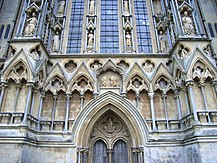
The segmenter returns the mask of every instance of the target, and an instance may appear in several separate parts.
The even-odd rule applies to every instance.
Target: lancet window
[[[86,2],[83,0],[72,0],[71,8],[71,12],[69,20],[69,28],[67,42],[67,54],[86,53],[99,53],[103,54],[126,53],[152,53],[152,43],[149,24],[148,12],[145,0],[89,0]]]

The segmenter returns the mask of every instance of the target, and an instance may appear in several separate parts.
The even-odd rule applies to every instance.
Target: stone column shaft
[[[164,109],[166,122],[166,128],[169,129],[168,113],[167,110],[166,97],[167,95],[166,94],[162,94],[163,101],[164,105]]]
[[[52,120],[51,118],[52,121],[51,126],[51,130],[55,129],[54,128],[55,115],[56,109],[57,95],[54,95],[53,99],[53,103],[52,116]]]
[[[20,85],[22,84],[20,84],[16,86],[16,94],[14,102],[14,112],[16,112],[16,109],[19,95],[20,90],[22,86]]]
[[[26,99],[26,103],[25,107],[23,120],[22,123],[25,124],[26,123],[29,110],[31,99],[32,94],[33,84],[31,83],[27,83],[28,89],[28,94]]]
[[[208,115],[207,114],[208,118],[208,122],[210,123],[211,122],[211,118],[210,118],[208,105],[206,97],[204,90],[204,84],[206,83],[200,83],[199,86],[200,87],[203,98],[205,109],[207,111]]]
[[[68,122],[69,116],[70,102],[70,94],[66,94],[66,109],[65,118],[65,122],[64,131],[67,131],[68,129]]]
[[[193,111],[194,119],[196,123],[199,123],[199,121],[197,113],[196,105],[194,96],[193,87],[192,89],[194,82],[192,81],[188,81],[186,84],[188,88],[188,90],[191,106]]]
[[[154,104],[154,93],[152,92],[150,93],[148,93],[148,95],[150,98],[150,105],[151,109],[152,123],[152,128],[153,130],[157,130],[156,125],[155,111]]]
[[[4,99],[5,91],[6,86],[7,87],[6,83],[3,83],[1,92],[0,101],[0,111],[2,111],[3,99]]]
[[[38,113],[38,117],[37,130],[40,130],[40,123],[41,115],[43,104],[43,100],[45,96],[44,92],[42,92],[40,96],[40,103]]]

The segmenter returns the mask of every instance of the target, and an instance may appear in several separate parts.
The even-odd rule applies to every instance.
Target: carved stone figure
[[[125,38],[126,36],[126,46],[132,46],[132,39],[131,35],[129,31],[127,31],[126,34]]]
[[[104,130],[108,133],[112,133],[117,129],[116,125],[115,127],[113,121],[114,121],[110,116],[107,120],[107,123],[104,127],[103,125]]]
[[[32,17],[27,20],[27,23],[24,33],[25,36],[30,36],[34,34],[37,22],[36,13],[33,12],[32,15]]]
[[[59,31],[56,31],[55,35],[53,37],[53,51],[58,51],[59,50],[60,40]]]
[[[88,47],[93,47],[94,39],[94,37],[93,30],[89,30],[91,31],[88,33]]]
[[[110,80],[110,87],[118,87],[118,82],[116,77],[115,76],[111,76],[109,80]]]
[[[101,86],[102,87],[118,87],[119,85],[117,78],[115,76],[111,75],[110,77],[104,76],[101,80],[101,84],[100,82]]]
[[[167,50],[167,41],[165,35],[164,36],[163,31],[160,31],[159,34],[159,40],[160,48],[160,52],[166,52]]]
[[[145,71],[150,72],[152,72],[154,68],[154,64],[149,61],[146,61],[144,65],[144,67]]]
[[[90,15],[94,15],[95,13],[95,1],[94,0],[90,0],[90,6],[89,11]]]
[[[185,34],[190,35],[194,34],[194,28],[192,20],[188,15],[188,12],[186,11],[185,10],[184,15],[182,19],[183,26]]]
[[[38,52],[35,50],[34,50],[30,53],[30,57],[31,56],[33,60],[39,61],[40,60],[40,56]]]
[[[183,47],[184,48],[180,48],[180,52],[179,55],[181,59],[186,59],[188,55],[188,51]]]
[[[130,15],[129,11],[128,0],[124,0],[124,15],[126,16]]]
[[[65,6],[65,2],[66,1],[62,0],[58,3],[60,3],[59,6],[58,11],[58,15],[63,15],[64,13]]]
[[[101,80],[101,87],[107,87],[107,77],[105,75]]]

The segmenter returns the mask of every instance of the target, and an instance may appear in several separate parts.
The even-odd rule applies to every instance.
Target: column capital
[[[107,153],[113,153],[113,149],[107,149]]]
[[[179,98],[180,94],[180,91],[176,89],[174,91],[174,96],[175,98]]]
[[[217,79],[215,79],[211,81],[211,83],[213,86],[217,86]]]
[[[198,86],[200,87],[204,87],[205,86],[205,82],[203,81],[199,81]]]
[[[162,98],[166,98],[167,96],[167,94],[165,93],[163,93],[161,94]]]
[[[72,97],[71,93],[67,92],[68,93],[65,93],[66,98],[71,98]]]
[[[153,99],[155,95],[155,93],[153,92],[149,92],[148,94],[149,98]]]
[[[53,100],[57,100],[58,96],[59,95],[53,95]]]
[[[194,80],[187,80],[185,84],[187,87],[192,87],[194,84]]]
[[[7,82],[1,82],[0,85],[1,87],[5,88],[9,86],[9,83]]]
[[[26,86],[27,84],[27,87],[34,87],[34,83],[32,82],[27,82]]]

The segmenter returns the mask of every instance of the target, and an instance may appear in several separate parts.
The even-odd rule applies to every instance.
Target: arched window
[[[152,53],[152,43],[149,24],[148,10],[147,9],[146,0],[134,0],[133,4],[131,0],[90,0],[86,1],[82,0],[72,0],[71,14],[70,18],[67,48],[67,53],[80,53],[80,52],[109,54],[126,53]]]
[[[84,0],[73,0],[72,9],[70,17],[70,22],[69,29],[68,40],[67,53],[80,53],[81,48],[82,32],[83,23],[84,9]]]
[[[6,30],[4,37],[4,39],[7,39],[9,35],[10,29],[10,24],[8,24]]]
[[[211,23],[208,23],[208,26],[210,34],[211,37],[215,37],[212,25]]]
[[[4,30],[4,25],[1,25],[0,30],[0,38],[1,40]]]

